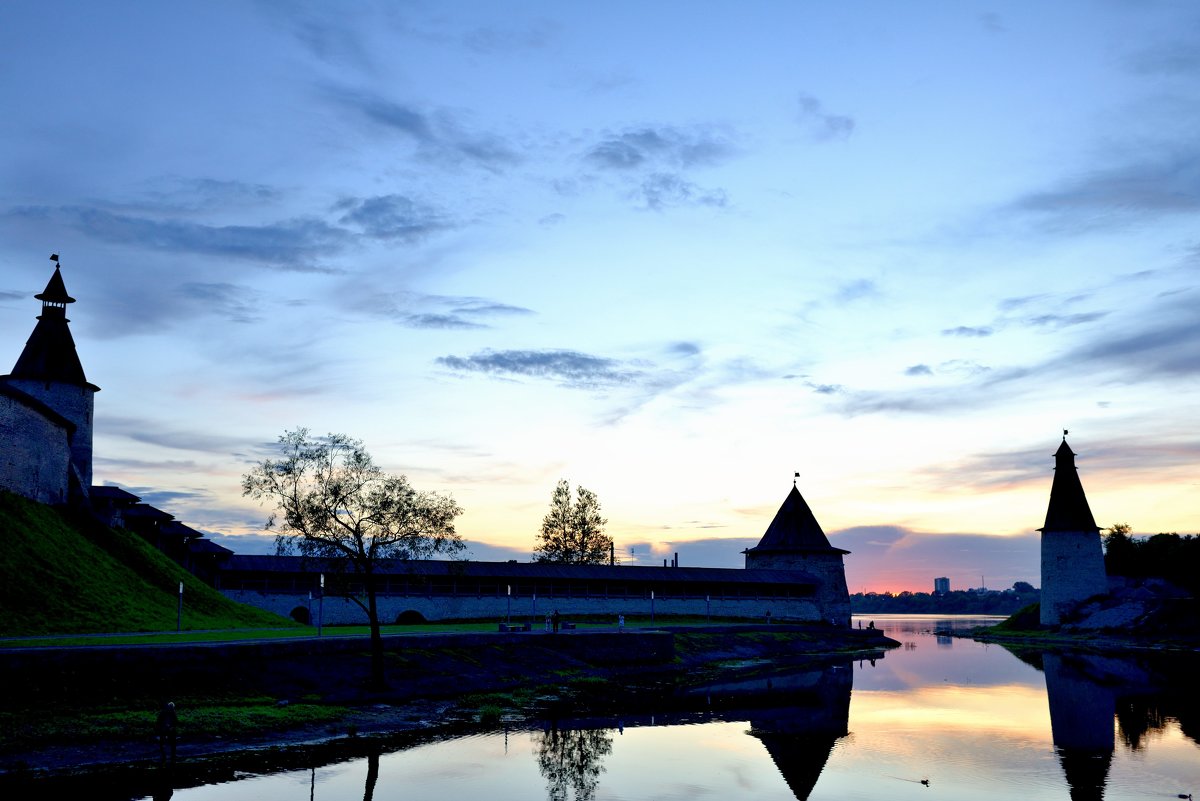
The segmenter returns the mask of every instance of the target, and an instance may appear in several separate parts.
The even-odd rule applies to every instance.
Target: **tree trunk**
[[[371,660],[370,690],[385,690],[384,671],[384,653],[377,608],[376,585],[374,573],[368,566],[364,576],[364,583],[368,598],[368,613],[371,637],[370,656]]]

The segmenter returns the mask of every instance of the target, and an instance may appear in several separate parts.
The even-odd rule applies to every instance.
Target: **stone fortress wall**
[[[770,588],[764,587],[764,598],[656,598],[652,605],[649,598],[625,597],[620,598],[548,596],[513,596],[510,605],[505,595],[459,596],[378,595],[378,611],[381,624],[395,623],[403,612],[416,612],[426,620],[494,619],[499,622],[510,618],[514,625],[532,619],[535,630],[543,623],[545,616],[556,610],[568,620],[574,616],[610,616],[615,626],[618,615],[649,616],[652,612],[657,615],[682,615],[765,619],[768,612],[773,620],[793,622],[825,622],[820,602],[816,599],[771,598],[766,595]],[[344,597],[327,595],[322,603],[317,596],[310,601],[305,592],[267,592],[252,590],[221,590],[227,598],[287,617],[297,618],[296,610],[311,610],[311,622],[315,625],[319,615],[324,625],[367,625],[367,614],[354,602]],[[848,625],[848,621],[837,621],[839,625]]]
[[[71,427],[67,421],[22,393],[9,390],[0,384],[0,457],[0,488],[41,503],[55,505],[65,503],[68,499],[71,454],[70,441]]]

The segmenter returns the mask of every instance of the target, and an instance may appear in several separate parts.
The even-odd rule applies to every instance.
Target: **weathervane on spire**
[[[1069,433],[1067,429],[1064,428],[1063,431],[1063,437],[1065,441],[1065,438],[1068,434]]]
[[[793,483],[795,487],[796,486],[798,478],[799,478],[800,474],[799,472],[795,472],[794,475],[794,479]]]
[[[52,253],[50,256],[50,260],[56,264],[56,269],[59,265],[59,255],[56,253]]]

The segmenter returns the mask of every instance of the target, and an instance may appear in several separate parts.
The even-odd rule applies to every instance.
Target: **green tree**
[[[280,459],[260,461],[242,480],[243,494],[274,507],[265,528],[278,528],[277,551],[281,554],[296,553],[324,560],[332,571],[353,575],[363,591],[348,596],[366,612],[371,630],[371,681],[375,687],[383,687],[383,650],[377,606],[377,581],[383,560],[427,559],[435,554],[453,555],[465,547],[454,529],[454,519],[463,511],[451,497],[413,489],[404,475],[389,475],[376,465],[360,441],[340,433],[321,438],[310,437],[307,429],[286,432],[279,437]]]
[[[1028,582],[1022,581],[1018,581],[1014,583],[1012,590],[1018,593],[1031,593],[1035,591],[1033,585]]]
[[[1120,575],[1125,576],[1138,574],[1138,547],[1139,543],[1130,536],[1132,529],[1128,523],[1117,523],[1104,530],[1103,543],[1104,547],[1106,572],[1111,575]]]
[[[560,562],[576,564],[600,564],[609,558],[613,539],[602,531],[608,521],[600,515],[600,504],[594,492],[579,486],[573,503],[569,481],[560,479],[554,491],[549,512],[544,517],[535,547],[534,560],[541,562]]]

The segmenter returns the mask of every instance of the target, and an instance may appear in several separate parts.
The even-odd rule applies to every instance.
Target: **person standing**
[[[155,731],[160,747],[160,758],[164,763],[167,758],[167,747],[169,743],[170,759],[173,764],[176,758],[176,752],[178,725],[178,719],[174,703],[169,701],[164,704],[157,717],[155,725]]]

